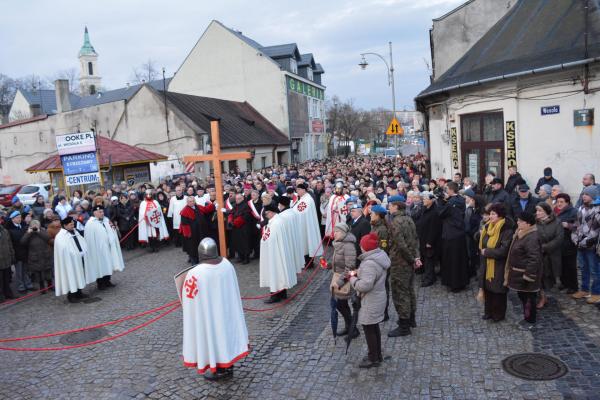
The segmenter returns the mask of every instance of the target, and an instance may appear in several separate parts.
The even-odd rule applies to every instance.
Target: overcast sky
[[[375,58],[367,58],[371,65],[363,72],[358,65],[360,52],[377,52],[387,57],[387,41],[393,41],[397,104],[398,108],[412,107],[415,95],[429,84],[429,74],[425,61],[430,59],[428,32],[432,18],[439,17],[465,1],[463,0],[309,0],[300,1],[278,0],[245,1],[241,0],[202,1],[176,0],[168,1],[134,0],[71,1],[67,0],[30,0],[3,2],[0,29],[0,72],[15,78],[33,73],[46,77],[59,70],[78,67],[77,55],[83,41],[84,25],[88,26],[92,44],[99,55],[98,67],[105,86],[112,89],[124,86],[132,77],[132,68],[151,58],[170,75],[176,70],[212,19],[216,19],[250,37],[263,45],[297,42],[301,53],[312,52],[326,72],[323,78],[327,96],[337,95],[343,99],[352,99],[363,108],[391,107],[391,91],[388,87],[384,63]]]

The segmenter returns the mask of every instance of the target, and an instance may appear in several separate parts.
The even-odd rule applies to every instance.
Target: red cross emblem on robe
[[[194,299],[195,297],[198,293],[197,278],[192,276],[191,278],[186,280],[184,286],[184,288],[186,292],[186,297],[191,298],[189,299]]]
[[[307,207],[307,204],[303,201],[299,203],[297,208],[299,212],[303,212]]]
[[[270,228],[268,227],[267,226],[264,230],[262,237],[262,240],[265,241],[270,237]]]

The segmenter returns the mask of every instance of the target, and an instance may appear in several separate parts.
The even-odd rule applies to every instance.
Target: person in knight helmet
[[[183,315],[183,358],[184,366],[198,369],[198,373],[204,374],[204,379],[212,381],[232,377],[235,363],[247,356],[249,349],[248,333],[237,278],[234,267],[226,258],[219,256],[216,242],[211,238],[204,238],[198,245],[199,263],[176,277],[177,289],[181,299]]]

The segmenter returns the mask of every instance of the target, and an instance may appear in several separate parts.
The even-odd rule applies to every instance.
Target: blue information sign
[[[89,152],[85,153],[82,153],[65,155],[61,156],[61,162],[63,167],[64,175],[71,175],[84,174],[98,171],[98,166],[95,152]]]

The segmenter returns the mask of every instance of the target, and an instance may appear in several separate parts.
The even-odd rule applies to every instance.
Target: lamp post
[[[390,40],[389,45],[389,64],[383,56],[377,53],[370,52],[362,53],[360,54],[362,58],[360,63],[358,64],[364,71],[368,65],[368,63],[365,57],[367,55],[372,55],[378,57],[383,61],[387,68],[388,72],[388,85],[391,86],[392,96],[392,101],[393,117],[396,118],[396,103],[395,94],[394,71],[392,51],[392,43]],[[398,148],[398,138],[396,134],[396,151]]]

